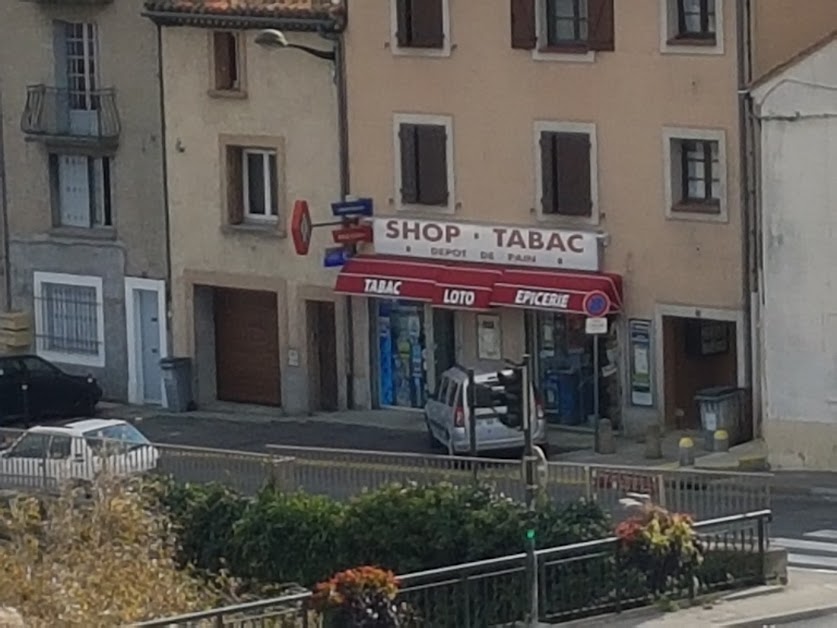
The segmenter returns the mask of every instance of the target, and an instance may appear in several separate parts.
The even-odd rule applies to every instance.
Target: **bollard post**
[[[727,452],[729,449],[729,435],[726,429],[719,429],[714,432],[714,442],[713,451],[718,452]]]
[[[655,423],[646,427],[645,451],[645,458],[650,459],[658,459],[662,458],[662,449],[660,429],[660,425]]]
[[[679,464],[681,467],[688,466],[693,466],[695,461],[694,442],[692,438],[688,437],[682,437],[679,442]]]
[[[609,419],[604,418],[599,420],[597,433],[598,447],[597,453],[604,454],[614,454],[616,449],[612,423]]]

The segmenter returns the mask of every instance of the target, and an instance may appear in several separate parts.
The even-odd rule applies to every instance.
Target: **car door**
[[[23,379],[23,368],[19,359],[8,357],[0,359],[0,420],[9,420],[23,416],[24,412],[23,403],[23,393],[21,387]]]
[[[35,355],[21,358],[25,371],[26,380],[29,385],[29,400],[31,416],[42,417],[61,416],[67,405],[74,402],[75,388],[74,382],[56,367]]]
[[[73,456],[73,449],[74,439],[70,435],[54,433],[50,435],[47,447],[44,475],[49,486],[55,487],[72,478],[78,477],[76,468],[79,464],[79,459]]]
[[[8,449],[0,454],[0,480],[5,488],[39,488],[45,486],[47,479],[45,463],[48,453],[49,435],[42,432],[27,432],[22,436]]]

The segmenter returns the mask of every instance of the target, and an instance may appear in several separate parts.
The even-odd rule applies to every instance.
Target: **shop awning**
[[[515,269],[506,268],[503,273],[503,277],[494,286],[491,304],[495,306],[560,311],[586,314],[594,310],[599,315],[618,313],[622,306],[622,292],[621,277],[613,274]]]
[[[379,256],[361,256],[349,260],[339,274],[335,289],[338,293],[390,298],[402,298],[432,303],[437,306],[459,309],[483,310],[492,307],[510,307],[580,313],[586,314],[592,310],[604,314],[619,313],[622,305],[621,276],[609,274],[521,269],[488,265],[463,265]]]

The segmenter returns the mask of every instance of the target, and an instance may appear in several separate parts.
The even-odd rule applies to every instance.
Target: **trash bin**
[[[191,359],[187,357],[171,357],[161,359],[160,363],[166,396],[166,409],[175,412],[186,412],[192,403],[192,376]]]
[[[714,448],[714,432],[719,429],[723,429],[728,432],[730,445],[741,443],[742,394],[739,388],[727,386],[720,386],[700,390],[695,397],[700,409],[701,423],[705,436],[705,448],[711,452]]]

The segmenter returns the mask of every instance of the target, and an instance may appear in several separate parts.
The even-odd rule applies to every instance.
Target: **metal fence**
[[[690,598],[720,590],[763,584],[768,543],[767,527],[771,514],[769,509],[700,522],[695,526],[703,548],[704,561],[695,571],[684,573],[682,578],[664,579],[663,589],[656,588],[653,570],[644,569],[620,555],[618,539],[610,538],[537,551],[539,620],[555,622],[619,611],[649,604],[657,594],[671,598]],[[512,626],[523,620],[528,607],[526,583],[526,554],[513,555],[400,576],[401,590],[397,601],[406,605],[412,616],[407,628],[482,628],[486,626]],[[310,611],[310,593],[289,596],[136,624],[134,628],[195,628],[207,626],[233,628],[312,628],[321,621]]]
[[[703,519],[770,508],[770,474],[720,472],[686,469],[650,468],[555,462],[540,467],[540,483],[552,499],[562,501],[584,498],[595,500],[608,511],[619,509],[619,500],[630,492],[646,494],[656,503],[671,510],[686,512]],[[447,482],[463,484],[477,479],[516,499],[523,499],[522,465],[519,460],[489,459],[403,453],[267,445],[268,450],[282,459],[293,458],[291,483],[296,488],[341,499],[394,482]]]
[[[298,489],[343,500],[393,482],[446,482],[464,484],[478,480],[515,499],[523,500],[522,463],[518,460],[475,458],[388,452],[267,445],[267,454],[160,444],[154,444],[157,464],[149,464],[150,451],[136,453],[129,461],[113,457],[110,467],[118,472],[150,468],[184,482],[202,483],[218,482],[245,494],[253,494],[269,480],[288,490]],[[539,478],[544,491],[553,500],[566,501],[584,498],[594,500],[610,512],[618,512],[620,499],[630,492],[646,494],[656,503],[671,510],[690,513],[699,520],[770,508],[771,474],[716,472],[698,470],[550,462],[540,466]],[[16,460],[0,457],[0,489],[52,487],[67,477],[92,477],[101,465],[97,461],[60,463],[76,457],[77,450],[74,445],[69,457]],[[0,434],[12,439],[21,434],[22,430],[2,429]]]

